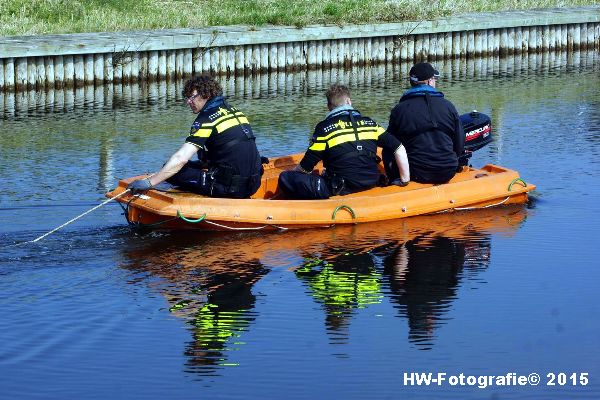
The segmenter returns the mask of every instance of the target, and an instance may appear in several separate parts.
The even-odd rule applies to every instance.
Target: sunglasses
[[[200,94],[196,94],[185,98],[185,103],[190,103],[194,101],[199,95],[200,97]]]

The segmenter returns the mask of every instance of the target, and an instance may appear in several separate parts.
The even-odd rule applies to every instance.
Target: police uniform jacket
[[[380,174],[378,167],[379,160],[376,154],[378,146],[394,151],[400,146],[400,142],[387,132],[383,128],[370,118],[361,115],[356,109],[345,109],[338,111],[334,109],[332,113],[328,114],[327,118],[316,125],[309,147],[300,163],[300,167],[306,171],[311,171],[321,159],[326,170],[326,176],[337,176],[343,178],[345,186],[351,190],[360,190],[375,186],[379,180]]]
[[[234,107],[229,106],[222,95],[208,100],[204,107],[198,114],[190,129],[190,134],[185,141],[196,146],[205,153],[205,159],[208,163],[209,168],[227,168],[232,174],[249,177],[260,173],[261,165],[260,156],[256,146],[252,129],[246,116]]]

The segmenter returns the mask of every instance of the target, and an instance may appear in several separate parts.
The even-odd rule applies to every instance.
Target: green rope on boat
[[[332,220],[335,220],[337,212],[341,209],[345,209],[349,211],[352,217],[352,219],[356,219],[356,217],[355,213],[352,209],[352,208],[346,205],[341,205],[337,207],[336,207],[333,212],[332,215]]]
[[[525,187],[527,187],[527,184],[523,179],[519,178],[514,178],[516,179],[512,180],[508,187],[508,191],[511,191],[514,184],[518,182],[522,184]]]
[[[206,214],[206,213],[198,219],[189,219],[185,217],[181,214],[179,210],[177,210],[177,217],[189,223],[198,223],[204,221],[207,215]]]

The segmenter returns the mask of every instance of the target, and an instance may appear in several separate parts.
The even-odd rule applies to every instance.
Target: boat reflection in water
[[[511,209],[491,209],[468,214],[443,214],[406,220],[392,226],[383,224],[368,227],[382,234],[380,241],[374,241],[376,232],[353,233],[354,242],[336,246],[325,251],[326,259],[312,256],[296,273],[300,279],[305,281],[316,301],[322,304],[326,315],[325,321],[332,343],[344,343],[349,339],[348,326],[355,310],[379,303],[386,297],[398,310],[400,315],[408,320],[409,330],[408,340],[423,349],[431,349],[434,329],[442,323],[443,315],[456,295],[461,279],[472,279],[489,264],[491,249],[490,233],[509,233],[517,229],[526,216],[526,211],[522,207]]]
[[[185,354],[187,358],[186,366],[188,371],[207,375],[213,374],[216,369],[230,365],[224,356],[241,345],[240,339],[256,317],[254,309],[256,299],[252,291],[253,284],[269,272],[256,258],[235,252],[235,242],[223,237],[183,237],[175,235],[161,236],[143,239],[146,243],[144,247],[125,253],[129,261],[122,267],[140,273],[165,297],[169,304],[169,310],[172,314],[185,319],[191,328],[193,339],[186,347]]]
[[[236,365],[234,350],[245,344],[244,334],[261,315],[256,309],[256,298],[252,290],[253,285],[274,268],[292,267],[285,270],[295,274],[314,301],[321,305],[330,343],[344,344],[350,340],[349,327],[358,310],[388,301],[409,324],[408,340],[420,349],[429,349],[433,345],[435,329],[450,320],[444,316],[462,284],[473,279],[489,265],[491,250],[491,235],[515,233],[526,218],[528,210],[520,205],[464,212],[455,212],[350,226],[276,233],[204,234],[195,232],[159,234],[144,239],[142,248],[127,251],[128,262],[122,267],[147,275],[169,303],[170,312],[187,320],[192,328],[194,340],[187,345],[188,369],[201,374],[214,374],[216,370],[228,365]],[[301,296],[305,293],[293,293],[289,295]]]
[[[459,285],[462,279],[475,278],[478,272],[488,267],[491,250],[491,241],[489,235],[472,232],[469,237],[436,236],[432,237],[424,235],[410,240],[396,248],[384,262],[384,273],[389,286],[390,300],[398,308],[400,315],[406,317],[409,327],[409,341],[423,349],[430,349],[433,343],[434,329],[443,323],[443,316],[450,306],[452,300],[456,298]]]

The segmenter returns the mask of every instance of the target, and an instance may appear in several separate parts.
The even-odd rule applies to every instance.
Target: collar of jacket
[[[340,114],[344,113],[351,112],[355,115],[359,115],[361,114],[350,105],[342,105],[335,108],[326,114],[325,120],[326,119],[327,119],[338,116]]]
[[[201,110],[200,113],[207,110],[221,106],[225,101],[225,100],[224,96],[216,96],[214,97],[209,99]]]
[[[443,93],[430,86],[426,84],[421,84],[411,88],[404,92],[400,100],[402,101],[408,98],[420,96],[425,96],[426,93],[433,97],[444,97]]]

